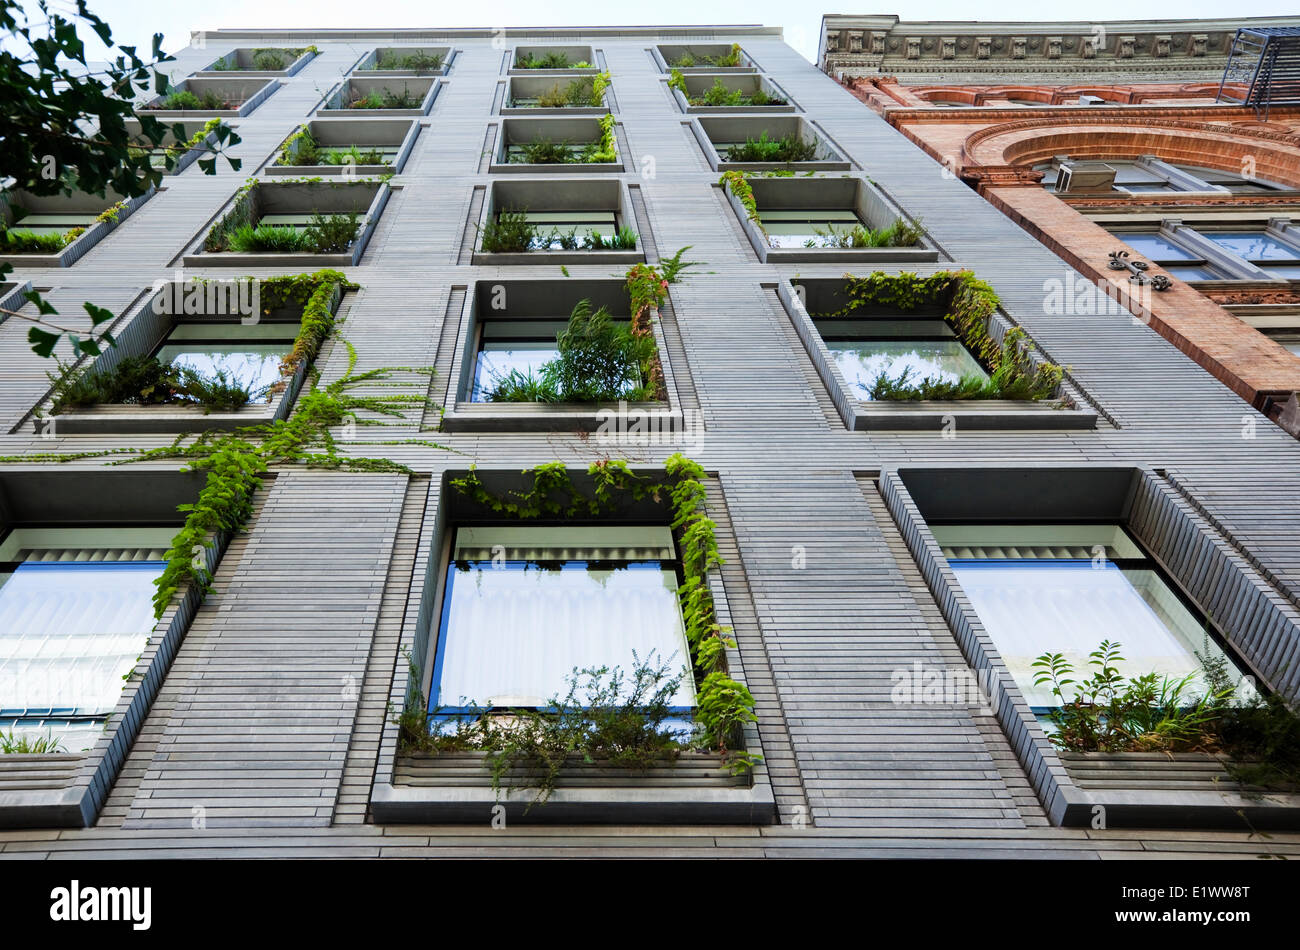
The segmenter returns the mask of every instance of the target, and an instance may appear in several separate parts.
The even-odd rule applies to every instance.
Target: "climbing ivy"
[[[764,236],[768,237],[766,230],[762,224],[754,195],[746,177],[740,170],[730,170],[723,173],[718,183],[738,199],[745,210],[748,218],[759,230]]]
[[[586,470],[594,485],[589,493],[576,486],[564,462],[545,463],[523,472],[530,479],[527,488],[495,494],[484,486],[475,468],[450,483],[455,489],[494,512],[518,519],[592,517],[607,514],[624,502],[668,496],[673,514],[671,525],[677,537],[684,579],[678,590],[687,640],[700,681],[697,691],[696,721],[700,746],[718,751],[735,771],[744,771],[762,758],[743,749],[739,733],[744,724],[755,720],[753,696],[746,687],[727,674],[725,650],[736,645],[730,627],[719,625],[707,577],[722,564],[717,545],[715,522],[707,516],[704,469],[678,452],[665,461],[665,481],[653,481],[632,471],[625,460],[607,460],[594,463]]]

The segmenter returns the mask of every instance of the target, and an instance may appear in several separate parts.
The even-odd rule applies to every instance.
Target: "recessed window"
[[[243,324],[185,322],[174,327],[155,353],[159,361],[199,372],[206,378],[213,379],[224,373],[227,378],[244,385],[252,392],[264,392],[281,379],[281,361],[292,350],[298,328],[296,324],[282,323]]]
[[[457,527],[454,535],[432,677],[430,712],[448,713],[546,707],[554,696],[564,697],[572,671],[616,666],[626,673],[650,660],[687,671],[691,662],[676,591],[679,584],[677,555],[670,528],[662,526]],[[672,701],[674,708],[688,713],[694,704],[694,683],[687,673]]]
[[[983,382],[989,379],[987,372],[957,337],[952,328],[942,319],[885,319],[851,320],[818,319],[813,321],[847,383],[858,398],[870,400],[877,381],[883,376],[896,380],[905,376],[908,383],[915,384],[927,378],[954,384],[964,378],[975,377]]]
[[[1120,643],[1123,659],[1116,667],[1126,677],[1154,672],[1177,679],[1191,674],[1203,689],[1201,657],[1227,661],[1236,679],[1241,671],[1213,637],[1203,616],[1177,593],[1160,570],[1125,529],[1117,525],[998,524],[992,525],[936,525],[931,530],[981,621],[1031,707],[1044,710],[1056,704],[1049,685],[1035,686],[1034,659],[1045,653],[1063,653],[1077,670],[1089,670],[1088,657],[1104,639]]]
[[[0,540],[0,731],[33,738],[51,737],[66,751],[79,751],[93,745],[121,695],[124,677],[133,669],[155,625],[152,600],[174,528],[14,528]]]
[[[525,212],[525,220],[536,229],[534,240],[537,249],[572,249],[583,246],[583,242],[591,235],[596,235],[608,243],[613,239],[621,224],[618,214],[612,211],[552,211],[548,212]]]

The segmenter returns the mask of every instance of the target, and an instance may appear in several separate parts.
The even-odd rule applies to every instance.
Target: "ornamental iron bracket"
[[[1145,274],[1150,265],[1146,262],[1139,260],[1130,260],[1128,250],[1118,250],[1110,252],[1108,267],[1113,270],[1126,270],[1130,272],[1130,280],[1140,285],[1150,284],[1155,291],[1165,291],[1172,285],[1169,277],[1162,275],[1149,275]]]

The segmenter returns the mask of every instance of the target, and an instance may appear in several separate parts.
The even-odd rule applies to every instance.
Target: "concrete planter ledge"
[[[762,172],[791,169],[796,172],[819,171],[849,171],[852,165],[809,120],[797,115],[750,115],[711,115],[697,116],[691,123],[692,129],[712,169],[719,172],[731,170]],[[772,140],[796,134],[804,141],[816,143],[821,158],[811,161],[789,162],[735,162],[723,160],[723,146],[730,143],[742,143],[750,139],[759,139],[765,131]]]
[[[777,293],[846,427],[854,431],[916,430],[937,432],[954,423],[958,430],[1096,429],[1099,415],[1079,390],[1067,381],[1062,383],[1057,400],[1025,401],[986,400],[930,401],[873,401],[860,399],[846,381],[821,337],[807,309],[789,283],[783,281],[777,285]],[[995,313],[990,321],[989,334],[999,342],[1012,325],[1001,313]],[[802,284],[821,282],[842,283],[842,279],[801,280]],[[1030,359],[1042,362],[1043,356],[1035,348]],[[1074,404],[1061,409],[1059,399]]]
[[[511,76],[529,76],[542,77],[588,75],[595,75],[602,71],[597,64],[595,50],[590,45],[525,45],[515,47],[511,52],[507,74]],[[574,66],[546,69],[521,68],[513,64],[530,55],[539,59],[550,53],[563,53],[570,63],[586,62],[592,65],[580,68]]]
[[[277,80],[251,76],[245,78],[234,72],[223,72],[210,77],[193,76],[175,84],[172,91],[190,91],[200,96],[205,92],[214,92],[224,99],[237,104],[233,108],[212,110],[202,109],[165,109],[151,107],[162,103],[166,97],[161,94],[148,100],[141,108],[147,114],[160,119],[184,119],[235,118],[248,115],[280,87]]]
[[[223,78],[232,76],[254,78],[272,78],[293,76],[306,66],[317,54],[307,48],[282,70],[268,70],[256,68],[254,64],[255,51],[261,47],[242,47],[233,50],[194,74],[197,78]],[[293,49],[276,47],[265,47],[290,54]],[[225,63],[225,68],[216,68],[218,63]]]
[[[702,96],[719,80],[730,90],[740,90],[749,96],[760,90],[770,97],[787,100],[785,105],[693,105],[678,87],[669,87],[674,100],[683,113],[706,115],[775,114],[801,111],[792,98],[779,86],[767,76],[752,72],[717,70],[710,72],[692,70],[688,73],[682,70],[689,93],[693,96]]]
[[[852,210],[870,228],[879,229],[905,217],[905,213],[868,181],[857,177],[836,177],[832,178],[750,178],[748,182],[759,210],[807,209]],[[742,203],[727,187],[719,186],[740,222],[741,226],[760,260],[766,263],[921,263],[938,261],[940,254],[938,248],[924,233],[915,246],[870,248],[781,248],[771,246],[765,232],[751,219]]]
[[[0,254],[0,262],[8,263],[17,268],[39,268],[71,266],[154,195],[157,190],[153,186],[143,195],[124,199],[110,190],[105,197],[85,194],[37,196],[20,191],[9,192],[8,197],[11,202],[33,214],[65,214],[98,215],[123,200],[125,205],[114,220],[97,221],[87,227],[84,233],[56,254]],[[12,219],[12,211],[7,204],[0,204],[0,212],[8,224]],[[20,220],[16,230],[23,229]]]
[[[283,266],[316,268],[353,266],[359,261],[391,194],[389,182],[360,181],[348,183],[281,181],[266,179],[261,182],[255,196],[259,204],[257,216],[270,213],[309,214],[319,211],[324,214],[346,213],[356,211],[359,215],[359,228],[351,249],[342,253],[274,253],[206,252],[201,249],[211,226],[205,227],[182,259],[186,266],[256,267],[261,266]],[[213,224],[229,211],[229,205],[213,220]]]
[[[383,118],[400,117],[421,117],[428,114],[441,87],[440,81],[432,76],[365,77],[355,74],[334,88],[325,98],[317,111],[317,117]],[[358,98],[374,93],[386,92],[415,96],[420,99],[419,105],[414,107],[384,108],[350,108],[347,104]]]
[[[512,163],[507,160],[509,146],[541,140],[579,144],[599,141],[601,133],[597,117],[583,116],[562,117],[513,117],[503,118],[496,148],[489,170],[490,174],[557,174],[578,175],[602,173],[621,173],[625,171],[623,156],[616,153],[616,161],[608,163],[570,163],[538,164]]]
[[[703,57],[712,57],[725,56],[731,52],[731,43],[693,43],[684,45],[672,44],[660,44],[652,47],[652,57],[662,72],[667,73],[676,68],[685,76],[712,73],[752,73],[758,71],[757,63],[741,48],[740,65],[732,67],[720,67],[703,61]],[[698,65],[687,67],[673,67],[672,63],[677,61],[685,54],[689,54],[696,58]]]
[[[540,213],[555,212],[612,212],[619,224],[637,229],[627,183],[614,178],[562,180],[542,179],[509,179],[492,181],[478,221],[471,262],[479,266],[627,265],[645,261],[645,236],[638,233],[638,247],[633,250],[535,250],[524,252],[484,252],[480,250],[482,231],[494,216],[505,210],[523,210]]]
[[[372,50],[364,56],[354,68],[352,73],[358,78],[378,78],[444,76],[449,73],[457,51],[450,46],[424,47],[383,47]],[[421,54],[426,55],[442,55],[442,63],[435,69],[379,69],[374,65],[388,54],[403,55]]]
[[[420,123],[412,119],[402,118],[317,118],[304,123],[319,146],[345,148],[355,145],[363,152],[370,148],[397,149],[392,164],[366,165],[281,165],[275,164],[283,147],[283,142],[261,171],[266,176],[316,177],[380,176],[400,173],[410,155],[420,131]]]

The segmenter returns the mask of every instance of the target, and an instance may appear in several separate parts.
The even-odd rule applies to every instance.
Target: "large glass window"
[[[545,249],[566,249],[566,240],[581,242],[590,235],[595,234],[608,241],[614,237],[619,227],[618,215],[613,211],[548,211],[544,212],[525,212],[526,221],[536,228],[536,241]]]
[[[154,580],[162,574],[173,528],[21,529],[11,530],[0,543],[0,731],[17,736],[52,737],[68,752],[91,748],[118,701],[125,677],[134,667],[154,627]]]
[[[538,708],[568,691],[567,677],[576,669],[618,667],[627,675],[640,663],[669,664],[685,673],[672,705],[686,713],[694,706],[694,686],[678,598],[677,556],[670,529],[658,526],[531,527],[462,527],[455,529],[430,691],[430,710],[446,713],[469,709]]]
[[[1263,227],[1214,230],[1211,225],[1193,227],[1181,226],[1175,229],[1117,230],[1112,233],[1143,256],[1184,280],[1263,279],[1300,279],[1300,244],[1271,234]],[[1227,260],[1208,261],[1197,245],[1202,240],[1211,243],[1227,255]],[[1263,270],[1267,276],[1261,276],[1247,265]]]
[[[1195,166],[1171,163],[1149,157],[1145,159],[1086,159],[1090,161],[1101,161],[1115,170],[1114,191],[1118,194],[1166,193],[1216,191],[1221,189],[1244,194],[1285,190],[1286,186],[1273,182],[1224,171]],[[1053,191],[1060,167],[1060,159],[1034,165],[1035,170],[1044,170],[1043,186]]]
[[[1158,265],[1179,279],[1189,282],[1229,279],[1226,273],[1214,267],[1202,256],[1179,244],[1157,228],[1144,231],[1113,231],[1114,235],[1151,263]]]
[[[1121,643],[1124,660],[1116,665],[1124,677],[1154,672],[1175,677],[1196,674],[1198,689],[1205,688],[1198,655],[1228,661],[1230,670],[1238,669],[1210,634],[1202,617],[1178,596],[1159,569],[1125,530],[1116,525],[942,525],[931,528],[967,596],[1029,704],[1041,711],[1056,705],[1049,687],[1033,685],[1038,672],[1031,664],[1043,653],[1063,653],[1084,676],[1091,674],[1087,656],[1104,640]]]
[[[877,319],[843,320],[826,319],[813,321],[823,340],[852,391],[861,399],[870,400],[873,387],[881,375],[896,379],[907,372],[907,383],[915,384],[926,378],[952,383],[966,377],[975,377],[987,382],[988,374],[956,336],[952,328],[943,319]]]

